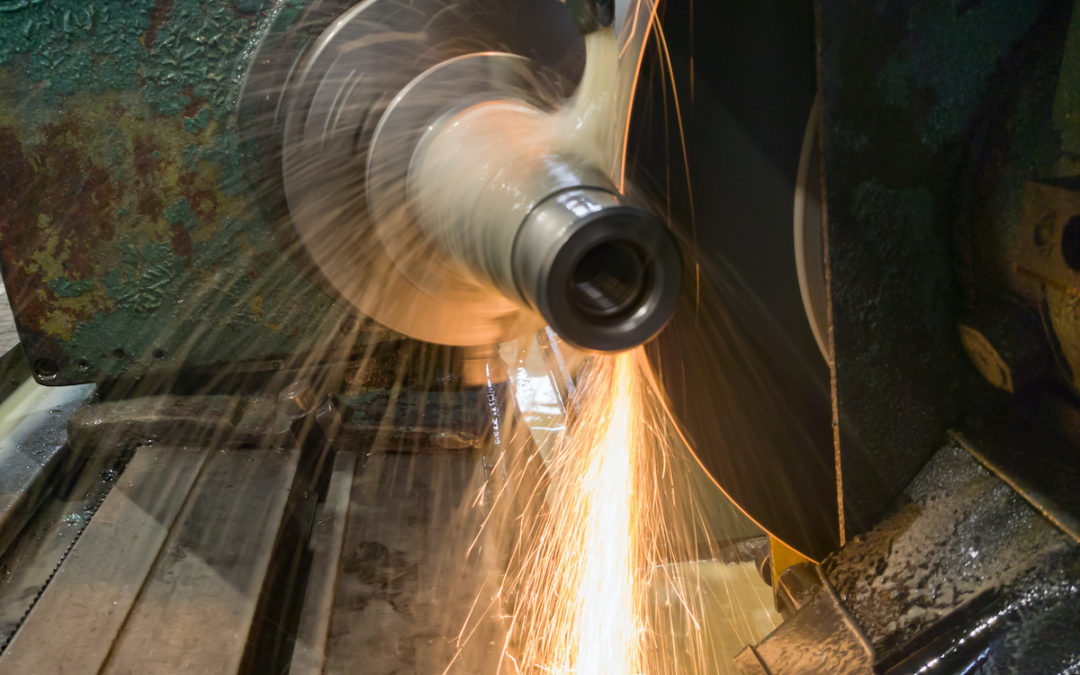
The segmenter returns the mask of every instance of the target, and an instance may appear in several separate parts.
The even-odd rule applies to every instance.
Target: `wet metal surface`
[[[126,468],[119,486],[101,506],[13,641],[0,657],[0,668],[12,672],[99,672],[192,486],[208,455],[205,449],[194,450],[159,446],[139,449]],[[64,649],[56,649],[51,637],[58,634],[65,635]]]
[[[822,583],[817,593],[777,630],[738,658],[745,673],[887,672],[892,673],[1065,672],[1080,661],[1080,584],[1080,546],[960,447],[951,444],[941,449],[906,489],[902,502],[875,528],[855,538],[818,568]]]
[[[234,450],[214,453],[184,505],[111,652],[103,673],[141,673],[159,670],[178,672],[237,673],[247,650],[264,581],[269,573],[272,553],[283,521],[300,454],[296,451]]]
[[[797,614],[783,623],[780,627],[759,644],[740,653],[735,661],[745,675],[764,672],[770,675],[799,675],[813,673],[841,673],[855,675],[868,675],[873,672],[873,653],[865,639],[852,623],[834,595],[824,588],[801,608]]]
[[[503,521],[492,521],[486,537],[475,539],[488,510],[485,419],[492,414],[478,389],[432,391],[399,386],[410,377],[403,368],[387,391],[357,383],[347,415],[323,424],[321,404],[295,419],[286,413],[285,436],[271,434],[284,406],[306,397],[152,396],[93,403],[78,410],[71,424],[77,449],[91,456],[139,445],[116,485],[70,552],[63,550],[36,586],[18,576],[18,589],[39,598],[0,662],[0,669],[77,672],[269,672],[291,664],[300,669],[353,672],[360,662],[367,672],[395,672],[397,665],[416,665],[415,673],[440,672],[457,656],[462,673],[494,672],[489,663],[500,658],[503,638],[497,588],[507,564],[494,535],[506,533]],[[528,430],[508,421],[499,434],[500,444],[528,438]],[[471,640],[457,640],[467,621],[476,621]],[[57,650],[57,627],[74,636]],[[330,472],[326,452],[343,447]],[[497,406],[506,385],[492,385]],[[487,605],[469,618],[478,597]],[[60,558],[64,562],[41,593]],[[271,448],[251,445],[277,439]]]
[[[93,392],[93,387],[88,385],[48,390],[28,381],[23,387],[23,395],[12,395],[4,404],[3,434],[0,438],[0,554],[4,551],[42,500],[49,496],[50,480],[63,463],[71,460],[66,428],[69,415]]]
[[[483,467],[478,457],[444,452],[435,454],[388,454],[372,457],[354,483],[341,569],[327,649],[326,673],[352,673],[359,662],[370,675],[441,673],[454,662],[452,673],[496,672],[505,635],[495,616],[484,617],[499,600],[496,592],[503,567],[493,542],[484,542],[469,551],[484,516],[479,509],[471,509],[470,495],[479,496],[484,482]],[[475,602],[477,614],[472,620],[479,626],[458,657],[459,638]]]
[[[191,396],[161,395],[99,402],[83,407],[73,413],[68,426],[72,445],[89,451],[109,445],[131,448],[141,443],[174,442],[181,438],[193,445],[229,447],[279,447],[296,443],[291,428],[293,420],[274,398],[219,395]]]
[[[966,425],[963,431],[950,432],[954,439],[986,468],[1008,484],[1035,508],[1075,541],[1080,544],[1080,492],[1077,488],[1080,483],[1080,468],[1071,459],[1075,451],[1067,442],[1043,430],[1031,427],[1029,421],[1003,416],[999,419],[989,419]]]
[[[340,569],[340,565],[354,476],[357,466],[357,454],[350,452],[338,452],[335,457],[325,501],[316,512],[311,541],[313,558],[299,626],[296,636],[289,672],[294,675],[320,675],[325,667],[327,642]]]
[[[1079,656],[1075,636],[1080,633],[1080,614],[1076,610],[1080,572],[1080,547],[1019,495],[959,447],[951,445],[941,450],[905,491],[907,501],[870,532],[856,538],[822,565],[841,602],[874,647],[878,666],[892,667],[919,649],[935,643],[940,653],[926,653],[926,662],[953,648],[947,636],[981,635],[982,646],[997,665],[991,672],[1053,672]],[[1029,607],[1039,607],[1049,618],[1029,621]],[[1025,642],[1040,646],[1016,650]]]
[[[121,449],[107,448],[99,452],[81,453],[66,443],[65,427],[72,410],[91,394],[92,386],[81,386],[53,389],[39,386],[24,372],[27,379],[0,404],[0,432],[2,453],[0,463],[0,484],[4,485],[4,509],[0,517],[0,539],[3,543],[3,553],[0,559],[0,649],[5,645],[31,608],[115,481],[124,460]]]

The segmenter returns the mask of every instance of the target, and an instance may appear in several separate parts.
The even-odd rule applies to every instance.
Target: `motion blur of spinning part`
[[[673,642],[709,643],[707,667],[669,672],[818,673],[1070,673],[1080,667],[1080,4],[1063,0],[773,0],[663,3],[651,34],[649,3],[536,0],[54,0],[0,0],[0,264],[21,342],[0,361],[0,672],[510,672],[501,583],[523,522],[543,511],[546,439],[572,413],[581,360],[644,346],[711,501],[696,558],[660,562],[685,570],[697,596],[721,597]],[[482,116],[495,108],[528,118],[551,115],[571,101],[586,65],[586,34],[610,20],[623,58],[645,48],[637,81],[612,81],[627,104],[610,120],[618,141],[629,109],[627,160]]]
[[[268,41],[260,46],[246,81],[239,112],[257,138],[282,141],[282,167],[271,167],[271,180],[281,175],[293,227],[319,274],[360,311],[393,330],[430,342],[463,346],[488,345],[512,339],[547,324],[574,346],[607,351],[628,349],[654,336],[670,317],[682,278],[678,249],[663,220],[628,204],[613,184],[609,168],[552,146],[517,145],[521,128],[489,120],[474,132],[485,142],[471,158],[467,144],[450,144],[455,152],[432,171],[460,178],[426,196],[424,166],[443,136],[466,124],[470,113],[501,103],[536,115],[551,109],[573,90],[558,82],[569,65],[581,66],[580,58],[566,63],[576,33],[552,34],[551,53],[529,58],[496,49],[523,34],[537,10],[500,8],[499,3],[484,3],[477,9],[443,3],[362,2],[334,19],[293,67],[296,51]],[[472,174],[485,183],[474,189],[464,177]]]

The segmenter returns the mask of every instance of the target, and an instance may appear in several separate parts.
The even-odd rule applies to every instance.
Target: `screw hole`
[[[123,349],[117,348],[112,353],[113,357],[117,359],[123,359],[126,357],[126,353]]]
[[[159,348],[153,350],[152,355],[153,359],[164,359],[166,355],[165,351]]]
[[[38,379],[47,381],[55,379],[58,374],[59,369],[57,364],[53,359],[47,358],[40,358],[34,361],[34,370]]]
[[[342,335],[350,335],[357,327],[357,320],[351,316],[346,316],[339,325],[339,330]]]
[[[1062,231],[1061,244],[1062,255],[1069,268],[1074,271],[1080,271],[1080,214],[1073,217],[1067,222]]]

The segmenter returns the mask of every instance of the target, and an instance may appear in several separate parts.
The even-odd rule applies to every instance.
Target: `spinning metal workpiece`
[[[256,59],[244,95],[260,135],[281,136],[281,177],[296,234],[317,275],[362,312],[391,329],[425,341],[464,346],[490,344],[520,336],[547,323],[567,341],[581,348],[603,351],[625,350],[654,337],[670,318],[681,284],[681,260],[676,242],[661,219],[627,202],[606,172],[584,158],[546,146],[506,153],[515,141],[511,130],[480,129],[485,143],[441,163],[434,178],[449,185],[482,182],[475,199],[446,199],[433,209],[417,204],[431,178],[419,177],[423,154],[458,117],[475,107],[495,104],[547,115],[566,99],[581,59],[581,42],[565,12],[548,12],[566,21],[549,26],[552,48],[528,57],[504,51],[506,45],[535,42],[517,34],[527,25],[519,10],[500,11],[497,3],[412,3],[407,7],[384,1],[360,3],[329,23],[292,66],[281,66],[286,57],[271,53]],[[485,155],[484,148],[504,146],[498,157]],[[261,49],[273,53],[275,45],[267,41]]]

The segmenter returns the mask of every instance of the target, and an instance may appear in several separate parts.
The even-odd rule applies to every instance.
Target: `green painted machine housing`
[[[349,354],[357,340],[359,323],[351,308],[306,274],[281,229],[280,195],[254,170],[260,149],[241,137],[235,113],[244,77],[260,39],[271,32],[285,30],[301,16],[310,0],[0,0],[0,264],[23,346],[38,381],[48,384],[70,384],[164,369],[211,370],[240,362],[266,362],[298,355]]]

